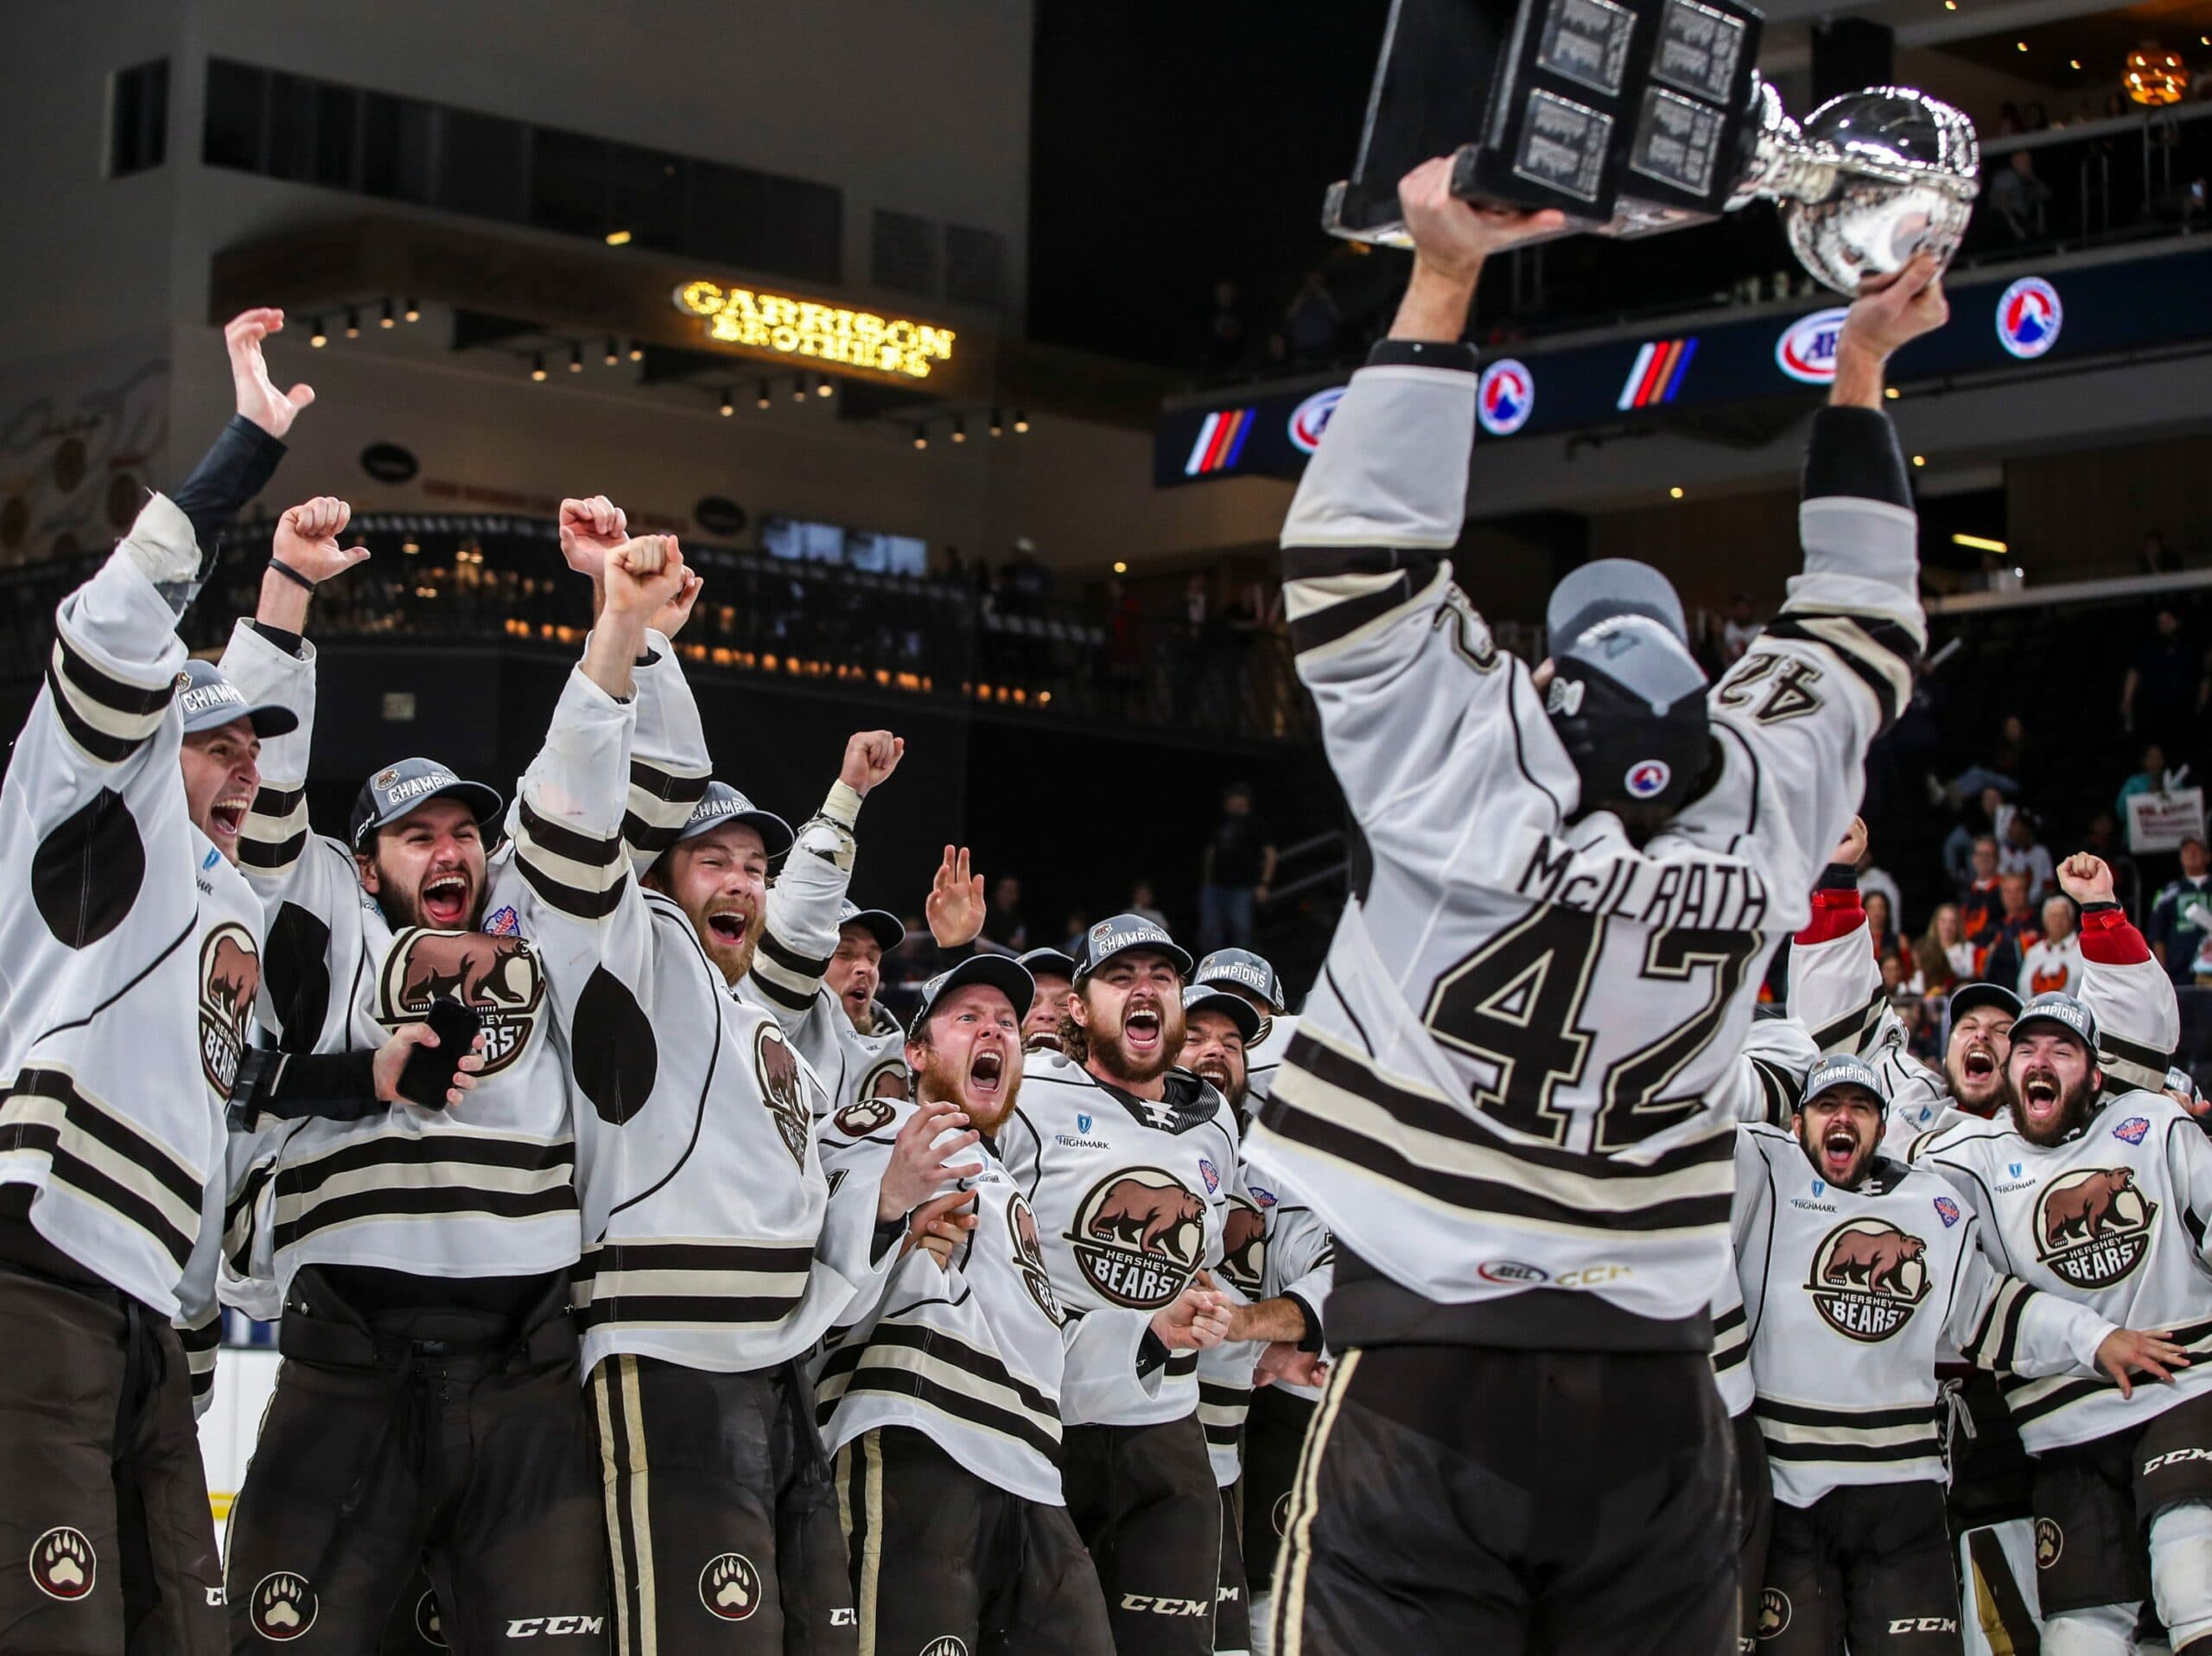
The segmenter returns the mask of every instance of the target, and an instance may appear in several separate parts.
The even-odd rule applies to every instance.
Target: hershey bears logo
[[[754,1041],[755,1067],[764,1103],[795,1162],[803,1169],[812,1117],[805,1094],[805,1081],[798,1058],[772,1020],[760,1024]]]
[[[839,1109],[832,1118],[839,1130],[849,1137],[863,1137],[888,1124],[897,1113],[892,1104],[863,1093],[861,1099]]]
[[[41,1534],[31,1548],[27,1563],[31,1580],[42,1594],[58,1601],[71,1602],[84,1599],[93,1591],[97,1577],[97,1555],[89,1539],[79,1529],[60,1525]]]
[[[756,1568],[748,1558],[739,1553],[727,1552],[712,1558],[703,1566],[698,1582],[699,1598],[710,1615],[728,1621],[743,1621],[757,1611],[761,1601],[761,1582]]]
[[[2136,1188],[2133,1169],[2121,1167],[2082,1169],[2062,1175],[2045,1188],[2036,1206],[2035,1238],[2038,1258],[2056,1275],[2075,1286],[2093,1289],[2111,1286],[2132,1273],[2147,1252],[2158,1206]]]
[[[209,1085],[222,1097],[228,1098],[245,1043],[246,1026],[252,1012],[260,978],[260,962],[253,937],[242,925],[226,921],[210,929],[202,941],[199,964],[199,1022],[203,1072]]]
[[[1262,1296],[1266,1252],[1265,1214],[1255,1203],[1232,1193],[1224,1226],[1224,1255],[1220,1268],[1222,1276],[1249,1298],[1256,1299]]]
[[[1098,1182],[1078,1205],[1068,1239],[1088,1281],[1111,1303],[1138,1309],[1155,1309],[1172,1301],[1189,1282],[1204,1252],[1206,1205],[1201,1198],[1165,1170],[1147,1166],[1118,1172]]]
[[[1026,1199],[1017,1193],[1012,1196],[1006,1207],[1014,1263],[1034,1303],[1055,1326],[1065,1321],[1051,1283],[1033,1213]]]
[[[1924,1241],[1876,1218],[1853,1219],[1830,1232],[1815,1251],[1807,1289],[1825,1321],[1840,1333],[1868,1343],[1888,1339],[1903,1328],[1929,1290]]]
[[[264,1576],[255,1587],[249,1604],[249,1619],[255,1632],[264,1638],[278,1643],[299,1638],[312,1628],[319,1611],[319,1598],[305,1577],[292,1571],[276,1571]]]
[[[893,1056],[880,1062],[865,1074],[858,1088],[857,1096],[861,1100],[880,1099],[906,1100],[912,1096],[909,1074],[903,1057]]]
[[[1789,1627],[1791,1620],[1792,1606],[1786,1594],[1775,1587],[1767,1587],[1762,1591],[1758,1615],[1757,1637],[1763,1640],[1777,1637]]]
[[[435,999],[449,996],[476,1011],[483,1020],[485,1078],[512,1065],[524,1050],[537,1023],[545,990],[540,961],[523,938],[480,933],[409,928],[397,934],[379,976],[375,1017],[388,1029],[423,1020]]]
[[[2039,1570],[2050,1569],[2057,1564],[2063,1552],[2063,1536],[2060,1525],[2045,1516],[2036,1520],[2033,1532],[2036,1563]]]
[[[443,1636],[442,1615],[434,1589],[423,1592],[416,1602],[414,1612],[414,1623],[417,1636],[427,1645],[442,1649],[448,1647]]]

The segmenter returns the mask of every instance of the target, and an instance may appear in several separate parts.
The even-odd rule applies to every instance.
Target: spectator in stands
[[[1720,649],[1724,672],[1741,659],[1762,629],[1755,620],[1751,598],[1746,593],[1738,593],[1732,601],[1729,616],[1721,631]]]
[[[1236,283],[1225,277],[1214,284],[1212,307],[1200,364],[1209,373],[1224,373],[1236,370],[1244,362],[1248,344],[1246,326]]]
[[[1165,914],[1157,905],[1154,886],[1149,879],[1141,877],[1132,883],[1128,901],[1124,907],[1124,912],[1134,914],[1150,921],[1164,931],[1172,929]]]
[[[2212,858],[2202,838],[2190,835],[2179,846],[2180,877],[2166,884],[2155,897],[2145,933],[2154,952],[2174,984],[2187,984],[2192,981],[2195,963],[2212,937]]]
[[[1340,315],[1319,268],[1307,271],[1300,289],[1285,310],[1285,328],[1292,356],[1301,363],[1322,362],[1335,355]]]
[[[2082,978],[2082,957],[2077,933],[2076,911],[2071,900],[2063,895],[2052,896],[2043,904],[2041,935],[2024,946],[2017,990],[2023,1002],[2045,993],[2079,994]]]
[[[1942,1063],[1942,1052],[1936,1019],[1931,1015],[1931,1001],[1909,989],[1893,995],[1891,1003],[1907,1034],[1908,1048],[1913,1055],[1937,1067]]]
[[[1880,894],[1885,897],[1891,927],[1903,937],[1908,931],[1899,889],[1892,876],[1874,864],[1870,848],[1861,851],[1857,865],[1858,885],[1862,893]]]
[[[1995,172],[1988,185],[1988,201],[2014,241],[2023,243],[2044,239],[2047,232],[2046,216],[2052,192],[2035,174],[2031,153],[2025,150],[2014,150],[2005,159],[2005,164]]]
[[[1869,941],[1878,960],[1897,959],[1900,966],[1900,982],[1909,978],[1916,968],[1910,952],[1892,927],[1891,905],[1887,897],[1879,891],[1861,891]]]
[[[2132,916],[2141,914],[2141,875],[2137,864],[2129,853],[2112,811],[2101,808],[2092,815],[2082,838],[2080,850],[2104,860],[2113,873],[2117,898]]]
[[[2166,752],[2162,744],[2153,741],[2144,747],[2138,769],[2123,781],[2115,801],[2116,813],[2123,823],[2127,818],[2129,799],[2139,793],[2170,792],[2181,784],[2182,774],[2168,770]]]
[[[1994,837],[1998,831],[1992,806],[2002,807],[2003,795],[1993,787],[1983,789],[1978,798],[1961,806],[1959,819],[1946,838],[1942,851],[1944,868],[1955,890],[1963,895],[1978,876],[1974,860],[1974,847],[1980,839]],[[1931,777],[1931,798],[1939,803],[1949,794],[1935,785]],[[1988,871],[1993,878],[1994,867]]]
[[[2018,980],[2026,951],[2044,934],[2042,918],[2031,897],[2029,876],[2022,870],[2001,874],[1999,882],[2002,907],[1993,937],[1984,952],[1980,975],[1983,979],[2012,988]]]
[[[981,940],[1001,952],[1017,955],[1028,947],[1027,927],[1020,909],[1021,889],[1019,879],[1011,876],[1001,876],[993,885]]]
[[[2161,602],[2155,612],[2152,636],[2136,652],[2123,681],[2120,706],[2124,728],[2148,742],[2158,742],[2171,750],[2187,744],[2212,692],[2212,680],[2208,680],[2204,653],[2185,636],[2180,610],[2171,602]]]
[[[2029,876],[2031,901],[2040,901],[2056,890],[2055,863],[2047,848],[2039,841],[2037,821],[2028,809],[2012,811],[2006,824],[1999,860],[1999,873],[2021,872]]]
[[[1265,824],[1254,814],[1252,789],[1242,783],[1232,783],[1223,792],[1221,813],[1205,852],[1202,876],[1199,952],[1205,953],[1224,946],[1250,947],[1255,908],[1266,904],[1277,860],[1277,849]]]
[[[1981,587],[1985,590],[1995,593],[2017,593],[2024,588],[2024,576],[2018,567],[2011,564],[2006,556],[1990,551],[1981,552]]]
[[[1944,903],[1936,908],[1929,927],[1914,946],[1916,971],[1913,985],[1923,994],[1947,997],[1958,984],[1972,979],[1975,973],[1975,950],[1961,931],[1960,908],[1955,903]]]
[[[1970,878],[1961,901],[1961,933],[1980,957],[1994,941],[2004,912],[1999,875],[1999,848],[1993,836],[1982,835],[1973,842]]]

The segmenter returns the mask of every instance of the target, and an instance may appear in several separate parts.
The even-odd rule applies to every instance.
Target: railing
[[[1240,632],[1196,628],[1173,619],[982,589],[967,583],[874,573],[833,564],[785,562],[754,551],[686,546],[707,585],[678,645],[694,670],[721,671],[833,691],[919,697],[1033,717],[1135,725],[1197,737],[1274,744],[1313,739],[1313,710],[1291,669],[1287,637],[1271,627]],[[500,641],[576,649],[591,622],[588,589],[562,564],[551,523],[527,518],[381,514],[356,519],[353,530],[373,557],[318,595],[312,624],[318,637]],[[98,565],[95,554],[0,571],[0,680],[28,684],[43,672],[55,603]],[[194,648],[219,647],[237,615],[251,613],[273,527],[265,519],[232,531],[213,577],[181,627]]]

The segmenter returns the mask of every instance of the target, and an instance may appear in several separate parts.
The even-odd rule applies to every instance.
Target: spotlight
[[[359,336],[360,330],[358,310],[355,307],[349,306],[346,309],[345,331],[346,338],[354,339]]]
[[[580,343],[572,343],[570,361],[568,366],[569,371],[573,373],[582,373],[583,366],[582,353]]]
[[[1013,417],[1013,430],[1018,434],[1025,434],[1030,430],[1030,424],[1025,411],[1016,409]]]
[[[420,319],[421,313],[419,306],[414,298],[410,297],[404,300],[402,313],[404,320],[410,323],[416,322]]]
[[[989,435],[995,438],[1001,436],[1003,429],[1003,421],[1001,410],[994,406],[989,411],[988,428]]]
[[[309,342],[313,348],[321,348],[327,345],[328,337],[322,319],[318,316],[311,319]]]
[[[835,384],[830,377],[823,375],[817,378],[816,392],[818,398],[830,398],[835,395]]]
[[[795,378],[792,393],[792,401],[802,404],[806,400],[808,387],[808,376],[803,373]]]
[[[644,355],[644,348],[640,341],[632,341],[627,353],[629,360],[635,362],[641,361]]]
[[[1901,392],[1896,386],[1888,386],[1885,388],[1885,399],[1895,400],[1901,397]]]
[[[950,440],[956,443],[964,443],[967,439],[964,420],[963,417],[956,418],[950,434]]]
[[[393,302],[388,298],[383,302],[378,322],[379,327],[384,329],[390,329],[395,327],[397,321]]]
[[[1112,565],[1112,571],[1117,575],[1125,574],[1128,569],[1126,562],[1117,560]]]
[[[543,382],[548,376],[543,352],[533,354],[531,378],[535,382]]]
[[[621,246],[628,245],[632,238],[632,232],[626,228],[607,232],[605,238],[606,244],[610,246]]]
[[[610,337],[607,341],[603,359],[604,365],[611,366],[617,366],[620,359],[620,353],[617,341]]]
[[[925,428],[916,427],[912,441],[912,445],[916,450],[925,450],[928,446],[928,438]]]
[[[2024,41],[2016,41],[2016,48],[2018,52],[2024,54],[2029,50],[2028,43]]]
[[[768,410],[772,405],[772,395],[768,380],[764,379],[759,382],[755,405],[761,410]]]
[[[419,544],[410,537],[403,542],[401,549],[403,553],[410,556],[419,554],[421,549]]]
[[[1684,497],[1684,489],[1679,486],[1672,486],[1669,492],[1671,499],[1680,500]]]
[[[726,417],[734,414],[734,393],[726,389],[721,397],[719,408],[720,414]]]
[[[1923,455],[1916,454],[1911,456],[1911,464],[1916,468],[1924,467],[1926,463],[1926,457]]]

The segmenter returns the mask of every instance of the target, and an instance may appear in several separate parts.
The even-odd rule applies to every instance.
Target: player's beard
[[[1023,1076],[1020,1050],[1010,1043],[998,1054],[1003,1060],[995,1089],[976,1084],[975,1048],[959,1056],[932,1046],[925,1048],[925,1060],[915,1078],[913,1096],[918,1100],[944,1100],[956,1103],[968,1117],[970,1127],[991,1138],[1013,1112]]]
[[[696,911],[688,911],[703,951],[733,987],[749,974],[765,926],[765,907],[748,914],[720,898],[700,905]]]
[[[1856,1140],[1856,1130],[1845,1119],[1832,1120],[1817,1141],[1812,1137],[1809,1120],[1800,1114],[1794,1131],[1811,1164],[1822,1179],[1840,1188],[1853,1189],[1861,1182],[1879,1148],[1878,1136],[1868,1141],[1855,1142],[1849,1162],[1838,1169],[1827,1153],[1832,1142],[1839,1147],[1846,1133]]]
[[[1174,1064],[1185,1041],[1184,1018],[1179,998],[1167,997],[1141,1010],[1155,1011],[1160,1020],[1160,1036],[1155,1052],[1141,1059],[1130,1049],[1124,1038],[1122,1022],[1117,1022],[1109,1033],[1095,1023],[1084,1027],[1083,1034],[1090,1060],[1110,1080],[1125,1087],[1147,1085],[1164,1075]],[[1128,1014],[1126,1001],[1122,1010],[1124,1021]]]
[[[1954,1052],[1946,1052],[1944,1072],[1948,1090],[1954,1103],[1964,1111],[1985,1118],[1993,1116],[2009,1102],[2009,1093],[2002,1055],[1987,1041],[1968,1041]]]
[[[424,879],[416,889],[404,889],[379,866],[376,902],[394,931],[415,927],[446,930],[475,930],[480,927],[486,901],[486,889],[468,869],[443,869]],[[434,888],[442,898],[452,890],[451,882],[457,877],[465,882],[456,909],[434,918],[426,907],[425,893]]]
[[[2009,1103],[2013,1121],[2021,1136],[2039,1148],[2051,1148],[2067,1140],[2086,1122],[2096,1102],[2096,1089],[2088,1075],[2068,1086],[2061,1087],[2055,1073],[2044,1065],[2027,1066],[2014,1083]],[[2037,1118],[2023,1103],[2023,1098],[2036,1099],[2047,1096],[2046,1086],[2057,1088],[2057,1109]]]
[[[1237,1114],[1242,1115],[1249,1091],[1249,1084],[1242,1074],[1232,1074],[1230,1067],[1217,1055],[1201,1060],[1192,1072],[1217,1090]]]

